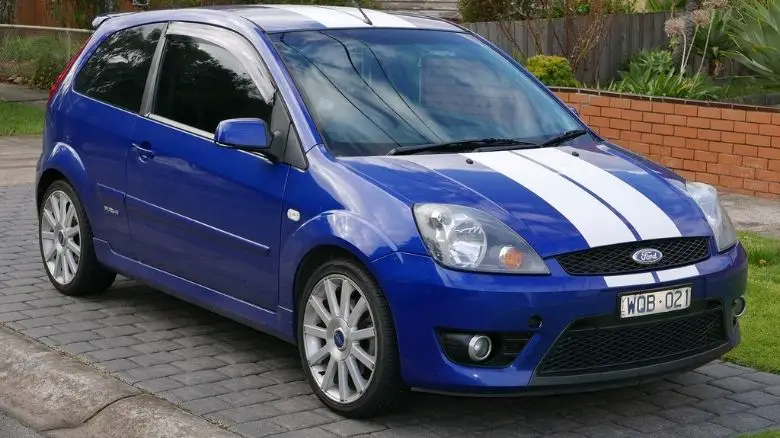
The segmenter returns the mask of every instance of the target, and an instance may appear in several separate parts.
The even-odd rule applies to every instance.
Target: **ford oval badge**
[[[642,264],[653,264],[659,262],[663,256],[662,252],[656,249],[650,248],[646,248],[638,250],[632,254],[632,259],[636,262]]]

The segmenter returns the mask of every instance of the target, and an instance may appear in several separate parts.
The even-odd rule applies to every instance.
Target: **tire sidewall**
[[[387,333],[386,327],[395,330],[384,297],[375,280],[364,269],[356,269],[353,262],[342,260],[328,261],[311,275],[299,300],[297,316],[296,335],[301,362],[307,379],[313,390],[321,401],[334,410],[347,415],[364,411],[368,406],[378,403],[377,398],[382,396],[383,382],[396,377],[388,374],[399,372],[397,347],[394,332]],[[316,383],[308,364],[302,330],[307,301],[313,292],[315,286],[325,277],[332,274],[339,274],[347,277],[358,285],[367,301],[374,320],[379,351],[376,359],[374,373],[366,392],[357,400],[348,404],[343,404],[335,402],[325,395]]]

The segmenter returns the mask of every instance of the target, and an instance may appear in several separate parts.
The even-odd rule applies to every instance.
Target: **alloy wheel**
[[[81,258],[81,229],[75,205],[69,196],[62,191],[57,190],[51,193],[45,201],[40,222],[40,237],[44,262],[49,273],[56,282],[64,286],[70,284],[76,276]]]
[[[365,295],[355,282],[343,275],[331,274],[320,280],[315,286],[306,304],[303,323],[303,337],[305,356],[311,373],[320,389],[329,399],[341,404],[348,404],[359,400],[372,381],[378,354],[378,345],[375,321]]]

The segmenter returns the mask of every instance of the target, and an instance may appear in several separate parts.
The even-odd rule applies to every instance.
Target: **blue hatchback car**
[[[298,345],[307,380],[323,403],[341,414],[357,417],[386,413],[410,389],[442,393],[501,396],[582,391],[636,384],[700,366],[732,349],[740,340],[738,317],[745,311],[746,255],[713,187],[689,181],[601,138],[514,60],[482,38],[454,24],[429,17],[338,7],[270,5],[157,11],[98,17],[94,34],[52,87],[37,178],[41,256],[52,284],[67,296],[104,292],[120,273]]]

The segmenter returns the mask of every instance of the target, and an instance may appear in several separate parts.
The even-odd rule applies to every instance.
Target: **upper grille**
[[[718,347],[728,341],[724,322],[722,306],[718,302],[716,306],[683,315],[668,316],[638,323],[614,323],[600,324],[591,322],[604,318],[589,318],[576,323],[565,331],[544,359],[537,372],[541,375],[571,375],[610,371],[651,365],[704,352]]]
[[[707,237],[696,237],[692,238],[680,238],[642,241],[605,246],[561,255],[555,258],[569,275],[610,275],[632,273],[686,265],[699,262],[709,257],[710,251]],[[651,248],[659,250],[664,256],[658,262],[650,265],[645,265],[638,263],[632,259],[633,252],[645,248]]]

